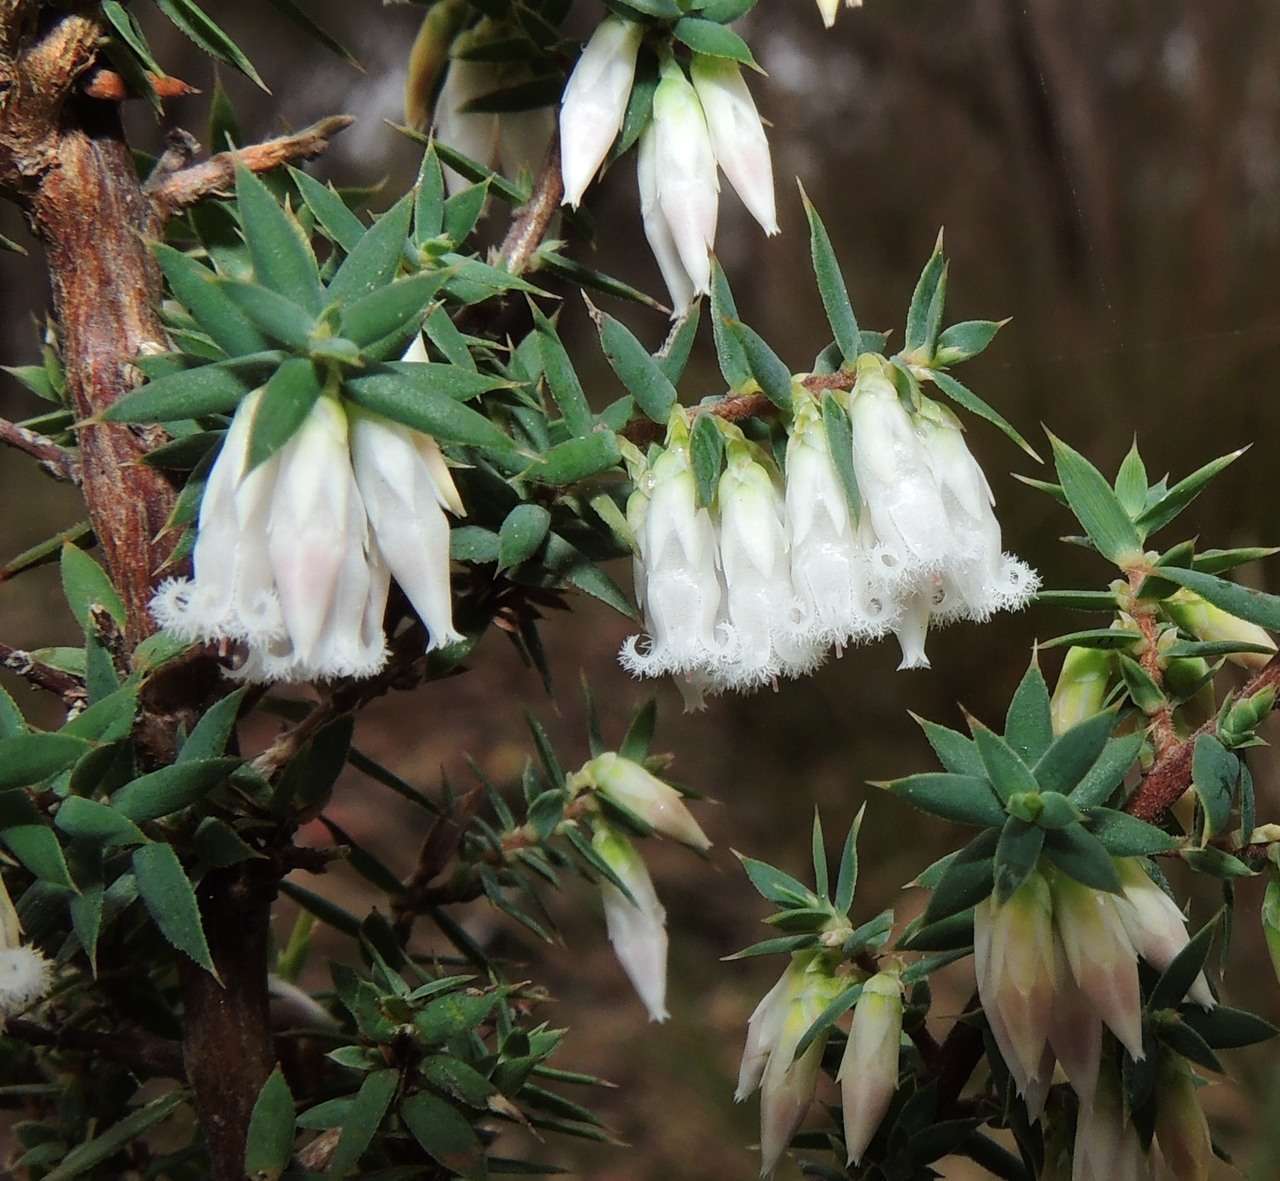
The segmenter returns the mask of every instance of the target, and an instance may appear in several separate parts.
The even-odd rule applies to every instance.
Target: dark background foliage
[[[895,328],[940,224],[948,231],[952,317],[1015,317],[965,379],[1030,436],[1040,420],[1110,470],[1138,431],[1150,468],[1180,474],[1251,439],[1258,444],[1185,518],[1208,546],[1259,544],[1277,537],[1268,456],[1280,411],[1270,389],[1280,337],[1280,9],[1264,0],[1140,3],[1131,0],[873,0],[825,34],[812,3],[764,3],[743,29],[770,75],[752,86],[770,121],[785,234],[766,243],[725,186],[719,246],[743,314],[797,370],[829,339],[808,268],[802,209],[790,179],[799,174],[828,223],[864,326]],[[715,799],[701,814],[717,846],[710,865],[650,845],[672,932],[672,1023],[651,1029],[609,953],[589,898],[559,901],[569,949],[541,949],[478,903],[473,928],[550,980],[552,1022],[574,1028],[563,1060],[618,1082],[598,1106],[634,1152],[578,1149],[580,1170],[596,1178],[751,1176],[754,1109],[734,1109],[729,1097],[746,1016],[776,972],[768,962],[720,965],[718,957],[756,939],[762,906],[746,888],[728,847],[802,870],[815,802],[835,840],[876,780],[922,768],[928,756],[906,710],[955,722],[956,703],[995,721],[1024,668],[1031,641],[1072,629],[1073,620],[1039,609],[980,628],[966,624],[931,640],[932,671],[897,674],[892,644],[856,651],[779,693],[715,702],[705,715],[681,716],[677,694],[663,687],[659,745],[677,753],[674,775]],[[516,777],[528,746],[517,704],[542,715],[565,757],[585,744],[577,674],[586,669],[615,733],[645,692],[612,663],[628,622],[582,600],[545,630],[556,684],[554,700],[497,635],[486,642],[467,676],[377,704],[362,716],[357,743],[420,786],[466,775],[464,751],[497,777]],[[224,75],[247,135],[258,139],[338,111],[360,117],[318,169],[345,184],[385,184],[383,207],[411,181],[419,150],[393,131],[418,8],[319,0],[309,6],[354,48],[367,72],[345,67],[251,4],[221,4],[217,16],[251,53],[274,94]],[[1007,546],[1040,567],[1049,586],[1106,576],[1100,561],[1058,544],[1067,514],[1008,475],[1031,464],[995,432],[975,422],[971,439],[999,497]],[[896,901],[904,918],[913,906],[897,889],[947,846],[946,828],[878,796],[864,827],[863,918]],[[574,252],[655,292],[659,276],[643,244],[630,158],[589,199],[602,239]],[[76,498],[12,456],[0,468],[0,554],[6,558],[73,520]],[[46,293],[38,249],[0,262],[0,357],[13,364],[34,360]],[[333,817],[398,869],[408,869],[419,837],[389,797],[353,775],[334,801]],[[51,597],[56,572],[46,568],[0,589],[0,637],[30,647],[63,642],[75,627]],[[1241,1087],[1217,1086],[1206,1098],[1225,1145],[1249,1161],[1269,1079],[1266,1050],[1233,1057]],[[1274,1020],[1280,1009],[1256,923],[1259,882],[1244,883],[1226,992]],[[201,131],[214,76],[206,59],[158,21],[152,41],[168,69],[206,92],[168,105],[173,123]],[[597,406],[618,395],[581,306],[569,303],[560,324]],[[681,393],[687,402],[718,390],[710,340],[702,342]],[[656,314],[611,306],[652,346],[665,330]],[[1256,763],[1264,819],[1278,803],[1274,767],[1264,751]],[[359,885],[339,868],[317,886],[359,908]],[[35,408],[15,382],[2,382],[0,411],[18,418]],[[163,133],[141,106],[131,114],[137,146],[155,148]],[[959,1007],[970,988],[967,963],[939,978]],[[2,211],[0,232],[29,242],[13,210]],[[1251,567],[1241,577],[1274,590],[1274,575]],[[574,19],[588,27],[597,6],[580,3]],[[1215,900],[1197,898],[1195,915],[1206,918]]]

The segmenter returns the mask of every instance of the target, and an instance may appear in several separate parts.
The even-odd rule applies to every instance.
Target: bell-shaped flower
[[[1227,659],[1241,667],[1252,670],[1259,670],[1269,662],[1276,650],[1275,642],[1269,633],[1261,627],[1230,614],[1184,587],[1163,601],[1163,605],[1180,628],[1204,642],[1241,642],[1269,649],[1269,653],[1240,652],[1230,654]]]
[[[1055,932],[1055,990],[1048,1031],[1049,1046],[1083,1106],[1091,1105],[1096,1090],[1101,1058],[1103,1035],[1102,1023],[1090,1000],[1076,984],[1071,974],[1061,939]]]
[[[1209,1181],[1213,1159],[1210,1131],[1197,1094],[1197,1084],[1188,1063],[1176,1054],[1166,1053],[1161,1055],[1157,1087],[1155,1136],[1169,1176],[1175,1181]]]
[[[801,1039],[838,993],[844,981],[830,974],[819,953],[797,954],[783,978],[781,989],[774,989],[766,999],[769,1008],[758,1018],[753,1014],[739,1087],[739,1098],[744,1096],[744,1083],[750,1083],[758,1070],[761,1094],[761,1177],[770,1176],[777,1166],[813,1102],[828,1034],[824,1033],[814,1039],[798,1059],[795,1054]],[[758,1068],[762,1051],[768,1054],[762,1072]]]
[[[1114,862],[1121,878],[1123,897],[1130,905],[1118,909],[1126,932],[1137,953],[1159,971],[1163,972],[1189,941],[1185,916],[1174,901],[1146,873],[1139,858],[1117,858]],[[1197,976],[1188,993],[1189,998],[1206,1009],[1214,1008],[1216,1002],[1202,970]]]
[[[1080,884],[1065,873],[1055,872],[1051,881],[1054,917],[1072,977],[1093,1005],[1099,1016],[1135,1060],[1143,1059],[1140,1000],[1136,954],[1120,912],[1131,905],[1127,900]]]
[[[0,879],[0,1031],[6,1018],[22,1012],[43,998],[50,990],[52,979],[52,965],[38,949],[22,944],[20,920],[2,879]]]
[[[625,835],[597,820],[592,839],[593,848],[625,887],[625,891],[606,878],[600,882],[609,940],[619,961],[653,1021],[664,1022],[669,1016],[665,1003],[666,991],[668,938],[665,926],[665,911],[658,899],[644,860]]]
[[[773,171],[769,145],[765,129],[738,63],[730,59],[694,53],[690,74],[703,110],[717,161],[748,210],[768,235],[778,234]]]
[[[1136,1130],[1126,1112],[1117,1072],[1109,1068],[1101,1073],[1096,1096],[1091,1104],[1081,1103],[1077,1118],[1072,1167],[1072,1181],[1147,1181],[1151,1176],[1151,1162],[1144,1152]]]
[[[1115,665],[1112,653],[1102,649],[1074,647],[1067,650],[1051,700],[1051,717],[1054,734],[1059,735],[1100,712],[1104,707]]]
[[[714,242],[718,211],[718,185],[716,159],[706,121],[697,93],[674,58],[668,58],[661,67],[661,78],[653,99],[654,163],[659,203],[683,266],[696,293],[710,293],[710,251]]]
[[[681,675],[706,671],[719,665],[723,648],[715,633],[722,593],[718,571],[715,529],[708,509],[699,506],[690,457],[688,420],[678,407],[673,413],[665,448],[638,478],[644,487],[644,499],[633,503],[633,529],[637,550],[637,577],[648,639],[647,649],[641,652],[639,636],[628,638],[619,655],[624,666],[637,676]]]
[[[574,778],[574,785],[592,786],[601,796],[629,811],[660,834],[705,853],[711,846],[711,842],[686,806],[679,792],[653,775],[641,764],[613,752],[605,752],[587,763]]]
[[[1021,1094],[1025,1094],[1032,1081],[1040,1079],[1056,986],[1053,911],[1049,885],[1039,872],[1033,872],[1007,901],[1000,905],[991,897],[976,905],[974,913],[974,952],[979,998],[998,1046]]]
[[[560,114],[560,141],[565,203],[576,207],[607,156],[623,124],[634,79],[638,51],[643,37],[643,25],[610,14],[599,24],[584,49],[565,87]]]
[[[847,1042],[837,1077],[841,1085],[844,1130],[848,1165],[859,1164],[885,1115],[897,1088],[903,1017],[902,985],[898,973],[884,971],[866,981],[855,1007],[852,1029]]]
[[[835,465],[818,401],[798,382],[793,384],[794,414],[790,424],[786,456],[786,521],[790,542],[791,576],[799,617],[799,631],[822,643],[838,646],[881,635],[892,620],[892,599],[874,584],[867,551]]]
[[[727,467],[719,482],[720,560],[726,587],[725,601],[729,650],[723,675],[730,688],[752,688],[769,683],[780,674],[794,676],[810,672],[822,661],[822,644],[797,633],[783,498],[775,476],[764,464],[770,461],[735,428],[729,428]]]
[[[637,178],[644,231],[668,291],[674,317],[680,317],[686,312],[695,295],[694,284],[684,266],[671,229],[661,205],[658,188],[657,139],[653,124],[651,120],[640,136],[637,152]]]
[[[748,1020],[747,1037],[741,1062],[734,1098],[737,1103],[743,1102],[760,1087],[783,1020],[791,991],[802,976],[809,962],[808,957],[793,958],[784,973],[758,1004]]]

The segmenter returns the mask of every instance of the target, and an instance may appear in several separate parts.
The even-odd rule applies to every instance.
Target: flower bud
[[[654,1022],[664,1022],[670,1016],[665,1006],[668,939],[665,927],[665,911],[658,899],[645,863],[630,841],[618,831],[597,821],[592,839],[593,848],[626,887],[630,897],[609,880],[602,879],[601,886],[608,936],[618,959]]]
[[[1051,713],[1054,734],[1061,734],[1100,712],[1104,705],[1114,668],[1114,659],[1110,652],[1100,649],[1072,647],[1067,652],[1051,700]]]
[[[637,153],[637,176],[642,217],[646,238],[655,257],[671,300],[673,317],[680,317],[686,312],[694,297],[694,286],[683,264],[670,227],[659,200],[657,170],[657,139],[652,120],[640,136]]]
[[[593,784],[600,795],[630,811],[661,834],[705,853],[712,844],[686,806],[682,796],[674,789],[654,776],[641,765],[614,752],[606,752],[585,765],[581,773],[585,782]]]
[[[1091,1105],[1081,1104],[1078,1115],[1073,1153],[1072,1181],[1147,1181],[1151,1175],[1151,1164],[1143,1150],[1135,1129],[1127,1117],[1116,1071],[1109,1069],[1102,1072],[1096,1097]]]
[[[449,47],[467,12],[465,0],[443,0],[430,8],[424,16],[410,53],[404,93],[405,120],[407,125],[417,130],[425,130],[431,121],[432,96],[441,72],[448,62]]]
[[[1117,909],[1132,944],[1140,956],[1162,973],[1188,942],[1185,916],[1175,903],[1146,873],[1139,858],[1115,858],[1114,862],[1121,877],[1123,897],[1131,905]],[[1187,996],[1206,1009],[1213,1008],[1216,1003],[1203,972],[1199,972]]]
[[[855,1007],[852,1029],[846,1045],[837,1077],[841,1085],[844,1128],[848,1165],[859,1164],[885,1115],[897,1088],[903,1009],[901,981],[897,973],[879,973],[866,982]]]
[[[1210,1132],[1197,1095],[1197,1086],[1187,1062],[1175,1053],[1165,1053],[1161,1057],[1157,1088],[1155,1135],[1168,1172],[1175,1181],[1208,1181],[1213,1155]]]
[[[1070,969],[1076,983],[1093,1004],[1100,1017],[1135,1060],[1143,1059],[1140,1000],[1135,950],[1121,918],[1121,910],[1131,905],[1125,900],[1083,885],[1064,873],[1055,872],[1051,881],[1054,917]]]
[[[604,161],[622,126],[634,78],[637,56],[643,35],[643,26],[610,14],[599,24],[584,49],[565,87],[560,114],[560,138],[565,196],[564,203],[576,207]]]
[[[1238,641],[1267,647],[1273,655],[1277,647],[1269,633],[1259,626],[1236,617],[1212,604],[1193,592],[1184,588],[1163,601],[1163,605],[1179,627],[1206,642]],[[1259,670],[1269,662],[1272,656],[1261,653],[1236,653],[1228,656],[1228,660],[1242,668]]]
[[[691,78],[704,112],[717,162],[752,215],[770,237],[778,232],[772,163],[767,135],[738,63],[729,59],[695,53],[691,64]]]
[[[465,109],[470,101],[501,88],[501,79],[493,63],[454,57],[450,62],[436,105],[434,115],[434,134],[443,143],[489,169],[497,168],[500,137],[499,115],[492,112],[473,112]],[[448,192],[452,194],[469,187],[472,182],[446,165],[443,171]],[[484,25],[478,25],[458,40],[468,42],[482,38]]]
[[[978,904],[974,913],[974,953],[979,995],[997,1044],[1022,1094],[1026,1092],[1031,1081],[1040,1077],[1056,986],[1053,916],[1049,884],[1039,872],[1033,872],[1007,902],[998,905],[992,897]]]
[[[696,293],[710,293],[710,250],[714,242],[718,210],[718,185],[715,154],[702,108],[695,90],[676,61],[670,57],[663,65],[653,104],[653,126],[655,138],[655,174],[660,205],[682,263]]]

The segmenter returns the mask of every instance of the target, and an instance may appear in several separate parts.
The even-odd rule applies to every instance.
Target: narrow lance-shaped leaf
[[[791,371],[758,333],[740,321],[732,319],[728,326],[740,343],[752,374],[767,398],[780,409],[789,410],[792,404]]]
[[[550,392],[564,419],[565,425],[574,436],[585,437],[594,429],[594,417],[573,364],[552,322],[530,301],[545,375]]]
[[[752,381],[752,372],[741,342],[728,326],[728,322],[738,318],[738,312],[726,275],[718,260],[713,256],[711,282],[711,314],[714,340],[719,364],[723,376],[731,391],[740,392]]]
[[[320,312],[321,298],[318,267],[308,239],[298,222],[281,208],[271,190],[245,167],[238,165],[236,175],[237,203],[257,281],[278,294],[297,302],[306,310],[314,314]]]
[[[1043,461],[1023,436],[1013,425],[976,394],[949,374],[937,369],[928,371],[928,377],[942,393],[958,405],[1000,429],[1006,436],[1038,463]],[[1039,481],[1023,480],[1033,486],[1042,487]],[[1050,485],[1042,485],[1046,491]]]
[[[187,955],[199,966],[216,975],[201,921],[199,907],[191,884],[172,846],[160,841],[135,849],[132,862],[140,896],[160,931],[173,946]]]
[[[665,424],[678,398],[674,387],[662,369],[625,325],[598,309],[587,299],[587,306],[599,332],[601,346],[609,363],[642,412],[653,421]]]
[[[812,264],[820,295],[837,345],[846,364],[854,364],[860,351],[861,334],[842,273],[827,231],[816,209],[801,184],[800,189],[810,229]]]
[[[1132,560],[1143,552],[1141,537],[1110,485],[1093,464],[1078,452],[1050,433],[1050,439],[1061,484],[1072,510],[1100,552],[1118,565]]]

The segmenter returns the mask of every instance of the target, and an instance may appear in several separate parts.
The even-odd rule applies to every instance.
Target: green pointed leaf
[[[1216,847],[1211,846],[1204,848],[1185,848],[1179,850],[1179,856],[1197,872],[1204,873],[1226,882],[1239,878],[1255,876],[1257,872],[1238,858]]]
[[[1137,759],[1145,739],[1144,734],[1140,731],[1122,737],[1108,739],[1096,760],[1067,795],[1070,801],[1078,807],[1085,810],[1103,805],[1112,797]]]
[[[1220,912],[1191,938],[1163,972],[1152,991],[1146,1006],[1149,1012],[1176,1008],[1182,1001],[1206,963],[1217,928],[1224,912]]]
[[[598,330],[602,349],[612,368],[634,399],[638,408],[653,421],[665,425],[677,400],[676,390],[662,369],[625,325],[594,307],[588,300],[588,307]]]
[[[1119,876],[1105,843],[1079,823],[1073,823],[1046,833],[1043,850],[1046,857],[1058,868],[1083,885],[1106,892],[1119,893],[1122,887]]]
[[[194,0],[154,0],[156,5],[178,29],[206,53],[238,70],[265,91],[268,89],[249,60],[236,44],[208,15]]]
[[[302,198],[320,226],[344,252],[349,254],[355,247],[366,232],[366,227],[332,186],[322,183],[303,171],[290,166],[288,171]]]
[[[176,759],[177,765],[218,758],[224,754],[248,689],[243,686],[224,697],[207,710],[194,727],[184,743]]]
[[[1233,754],[1214,735],[1202,734],[1196,738],[1193,752],[1192,785],[1200,800],[1204,816],[1204,843],[1224,833],[1229,823],[1241,767],[1239,758]]]
[[[307,34],[311,38],[350,65],[358,69],[362,69],[359,62],[347,47],[331,33],[318,23],[299,0],[269,0],[270,4]]]
[[[295,1130],[294,1101],[281,1068],[278,1064],[261,1088],[253,1109],[245,1144],[244,1171],[250,1181],[278,1181],[289,1164],[292,1155]]]
[[[244,396],[263,382],[286,356],[280,352],[264,352],[226,362],[205,365],[151,381],[127,394],[106,410],[101,417],[108,422],[160,423],[233,412]]]
[[[947,367],[969,360],[985,351],[1000,330],[1008,321],[975,320],[956,323],[944,330],[939,336],[933,358],[934,364],[940,367]]]
[[[22,733],[0,739],[0,790],[34,785],[69,768],[91,749],[90,744],[82,739],[63,734],[41,733]]]
[[[972,739],[956,731],[913,714],[913,718],[922,729],[933,750],[946,770],[954,774],[981,777],[985,775],[984,764]]]
[[[1233,1049],[1255,1044],[1275,1037],[1280,1031],[1274,1025],[1255,1014],[1221,1005],[1207,1011],[1194,1005],[1189,1005],[1180,1013],[1182,1020],[1204,1039],[1206,1043],[1215,1049]]]
[[[1112,561],[1122,565],[1140,556],[1142,551],[1142,539],[1112,488],[1094,465],[1082,455],[1050,433],[1057,471],[1071,508],[1100,552]]]
[[[1177,483],[1141,513],[1136,520],[1137,528],[1147,535],[1155,532],[1169,524],[1194,500],[1213,478],[1243,455],[1248,448],[1243,448],[1212,461]]]
[[[828,876],[829,870],[819,811],[815,807],[811,839],[812,856],[815,878],[815,890],[818,895],[824,898],[828,896],[829,884]]]
[[[192,315],[201,327],[228,355],[233,357],[260,352],[270,348],[264,335],[219,283],[216,273],[187,255],[161,242],[152,243],[151,249],[175,296]]]
[[[1161,568],[1160,576],[1192,591],[1230,614],[1273,631],[1280,631],[1280,596],[1257,591],[1193,569]]]
[[[217,286],[235,306],[239,308],[254,326],[273,340],[294,349],[305,349],[317,325],[314,316],[289,298],[263,286],[231,279],[216,279]]]
[[[961,823],[985,827],[1002,826],[1006,818],[1004,809],[991,784],[983,777],[960,774],[924,773],[885,783],[876,784],[926,812]]]
[[[95,800],[70,795],[59,807],[54,819],[55,826],[72,838],[109,846],[147,843],[148,839],[134,823],[118,811]]]
[[[797,1061],[817,1039],[825,1037],[840,1018],[847,1012],[854,1008],[863,991],[864,984],[858,983],[850,986],[837,995],[814,1021],[798,1041],[792,1060]]]
[[[866,808],[865,802],[857,814],[846,837],[839,865],[834,906],[839,913],[848,914],[852,906],[856,890],[859,866],[858,861],[857,842]]]
[[[942,236],[940,232],[937,243],[919,278],[909,307],[905,333],[905,351],[912,354],[919,352],[924,360],[931,358],[937,334],[937,318],[941,311],[938,298],[940,286],[945,293],[944,277],[946,262],[942,249]]]
[[[530,467],[524,474],[526,478],[542,483],[560,486],[573,484],[620,464],[622,459],[617,436],[611,431],[597,430],[587,437],[569,440],[553,447],[545,453],[541,460]]]
[[[543,506],[532,504],[522,504],[512,509],[504,521],[499,532],[499,569],[504,570],[516,566],[532,557],[545,540],[551,524],[551,515]]]
[[[1124,653],[1118,653],[1117,657],[1119,670],[1127,691],[1134,704],[1150,717],[1166,706],[1168,702],[1162,689],[1138,661]]]
[[[634,762],[643,763],[650,753],[656,727],[657,709],[656,698],[651,697],[638,709],[632,718],[625,736],[618,749],[619,755]]]
[[[253,413],[246,470],[250,471],[276,454],[293,436],[303,423],[322,394],[321,379],[313,363],[305,358],[290,358],[279,368],[269,381]]]
[[[819,291],[836,343],[845,362],[850,365],[856,361],[861,345],[860,332],[844,279],[827,231],[816,209],[801,186],[801,194],[810,230],[812,264]]]
[[[194,804],[223,782],[240,763],[238,758],[214,758],[173,764],[144,775],[121,788],[111,797],[110,806],[129,820],[139,823],[159,819]]]
[[[947,864],[936,884],[932,888],[931,896],[922,918],[923,925],[931,925],[953,915],[970,909],[992,893],[995,883],[995,855],[1004,830],[990,829],[981,833],[955,854]]]
[[[194,891],[172,846],[158,841],[136,849],[131,857],[140,897],[159,930],[172,945],[205,970],[216,974],[204,933]]]
[[[487,204],[489,195],[489,183],[487,179],[447,198],[443,207],[443,233],[450,241],[459,246],[467,240],[475,229]]]
[[[948,373],[935,369],[928,372],[929,378],[943,394],[958,405],[995,426],[1038,463],[1043,461],[1022,435],[1001,415],[982,399]],[[1026,480],[1034,486],[1048,488],[1037,481]]]
[[[725,25],[709,20],[692,17],[683,17],[675,23],[672,33],[676,39],[698,53],[714,57],[732,60],[756,70],[760,70],[748,45],[739,35]]]
[[[432,372],[447,371],[449,384],[458,389],[466,380],[468,386],[480,385],[492,389],[504,384],[502,380],[469,373],[452,366],[422,364],[405,367],[421,371],[418,376],[384,365],[358,376],[349,376],[344,383],[344,393],[357,405],[432,436],[441,441],[512,451],[511,439],[480,413],[451,396],[446,388],[432,388]]]
[[[1212,575],[1224,573],[1241,565],[1262,560],[1275,555],[1280,550],[1275,547],[1245,547],[1233,549],[1209,549],[1196,554],[1191,565],[1194,569]]]
[[[445,191],[443,174],[435,142],[429,140],[420,168],[415,194],[414,219],[413,231],[415,244],[421,247],[443,232]]]
[[[1111,711],[1105,711],[1089,718],[1059,736],[1051,745],[1034,767],[1034,775],[1040,789],[1070,795],[1102,754],[1115,723],[1115,714]]]
[[[365,1076],[358,1091],[347,1107],[340,1123],[342,1129],[340,1139],[328,1167],[327,1176],[336,1179],[346,1177],[356,1166],[372,1142],[380,1127],[397,1089],[400,1073],[396,1068],[372,1071]]]
[[[1109,613],[1113,613],[1118,607],[1117,595],[1110,591],[1097,591],[1055,590],[1036,592],[1035,601],[1038,605],[1055,607],[1070,610]]]
[[[378,218],[348,255],[328,285],[325,294],[325,299],[350,304],[367,296],[393,279],[403,256],[414,208],[414,194],[412,190]]]
[[[781,410],[790,410],[792,402],[791,371],[759,334],[739,320],[733,319],[727,326],[740,343],[752,375],[767,398]]]
[[[95,630],[92,618],[93,608],[100,608],[106,611],[117,624],[124,626],[126,612],[123,603],[105,571],[94,558],[75,545],[64,544],[61,553],[60,568],[62,588],[68,604],[78,624],[88,634]]]
[[[420,323],[429,304],[449,275],[441,270],[425,272],[385,284],[369,294],[346,305],[339,322],[339,334],[362,348],[404,330],[410,323]]]
[[[1035,793],[1038,789],[1037,780],[1030,769],[1005,740],[985,726],[975,722],[972,726],[974,741],[986,772],[986,776],[1001,801],[1006,802],[1014,795],[1022,793]]]
[[[1039,642],[1038,647],[1042,650],[1064,647],[1076,647],[1100,650],[1113,650],[1127,648],[1140,642],[1143,638],[1140,632],[1118,628],[1107,628],[1103,629],[1088,629],[1058,636],[1048,640]]]
[[[834,393],[827,391],[822,396],[822,413],[824,429],[832,461],[838,475],[854,520],[861,516],[862,502],[856,471],[853,462],[852,427],[848,412]]]
[[[722,957],[722,962],[733,962],[745,959],[777,954],[787,954],[819,946],[819,937],[813,933],[800,933],[762,941],[735,953]]]
[[[318,267],[307,236],[297,221],[280,206],[271,190],[257,177],[242,165],[236,171],[236,190],[238,209],[257,282],[298,304],[313,315],[322,310]]]
[[[738,312],[726,275],[718,260],[713,257],[711,280],[711,315],[714,340],[720,369],[730,390],[736,394],[749,385],[752,379],[752,373],[741,340],[728,326],[728,322],[737,320]]]
[[[643,291],[611,275],[606,274],[550,249],[545,245],[538,250],[533,269],[550,273],[578,287],[592,290],[608,296],[647,307],[659,312],[668,312],[666,306]]]
[[[1115,493],[1126,513],[1132,518],[1140,517],[1148,498],[1148,478],[1146,468],[1138,450],[1136,438],[1120,467],[1115,484]]]
[[[1178,840],[1154,826],[1122,812],[1098,806],[1087,809],[1087,828],[1102,844],[1112,857],[1146,856],[1173,851],[1179,847]]]
[[[936,922],[918,926],[913,930],[909,928],[899,946],[902,951],[931,951],[942,952],[973,947],[974,939],[974,926],[973,909],[968,909],[949,916]]]
[[[42,1181],[70,1181],[91,1172],[115,1157],[128,1145],[168,1118],[187,1098],[184,1088],[176,1088],[137,1109],[99,1134],[71,1149],[53,1169],[41,1173]]]
[[[1033,766],[1053,742],[1053,733],[1049,691],[1037,660],[1033,659],[1009,706],[1005,723],[1005,739],[1020,758]]]
[[[698,298],[693,301],[686,312],[673,327],[660,352],[653,357],[656,362],[673,386],[678,384],[685,371],[701,322],[702,299]]]
[[[553,324],[534,304],[530,303],[544,371],[550,392],[564,419],[565,425],[575,437],[588,437],[594,429],[595,419],[573,365]]]
[[[697,502],[700,507],[710,507],[714,501],[723,467],[726,449],[723,435],[713,415],[705,414],[695,417],[690,444],[690,456],[696,486]]]
[[[995,899],[999,905],[1007,902],[1035,869],[1046,838],[1045,830],[1011,815],[1001,830],[995,854],[993,879]]]
[[[754,888],[767,900],[783,907],[814,906],[821,902],[813,892],[798,879],[784,871],[759,860],[736,854]]]

